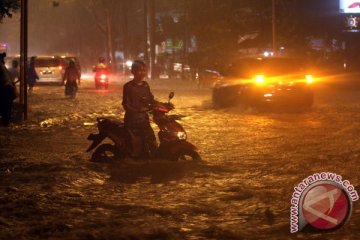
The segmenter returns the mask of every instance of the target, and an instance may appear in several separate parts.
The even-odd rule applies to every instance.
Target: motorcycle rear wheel
[[[91,160],[91,161],[96,162],[109,162],[120,159],[121,157],[121,155],[115,145],[109,144],[103,144],[96,148],[96,149],[92,155]]]
[[[202,160],[200,156],[196,151],[192,150],[184,150],[186,151],[181,151],[174,156],[174,160],[177,161],[200,161]]]

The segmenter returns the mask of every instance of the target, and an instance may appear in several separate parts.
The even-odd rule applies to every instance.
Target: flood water
[[[315,88],[315,104],[311,110],[298,112],[263,112],[239,106],[226,109],[214,109],[211,104],[211,95],[209,90],[198,90],[190,83],[172,83],[164,82],[150,83],[157,100],[166,100],[169,91],[175,91],[173,102],[176,108],[173,113],[188,116],[181,121],[187,132],[189,141],[198,147],[203,162],[193,163],[156,160],[127,160],[122,162],[100,163],[90,162],[91,153],[84,152],[89,145],[88,134],[97,132],[96,118],[102,116],[120,119],[124,116],[121,104],[122,85],[118,83],[110,86],[109,90],[95,90],[92,81],[82,83],[76,100],[63,97],[63,88],[58,86],[37,86],[29,99],[29,120],[0,131],[0,228],[0,239],[210,239],[355,239],[360,231],[360,208],[355,201],[351,219],[346,225],[334,232],[289,234],[290,202],[294,187],[304,178],[317,172],[334,172],[341,175],[359,189],[360,129],[360,91],[353,89],[340,89],[324,85]]]

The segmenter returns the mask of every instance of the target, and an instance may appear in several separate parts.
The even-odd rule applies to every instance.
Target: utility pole
[[[189,5],[188,0],[184,0],[184,35],[183,42],[184,40],[183,49],[183,54],[182,73],[182,78],[185,79],[186,75],[185,77],[184,70],[185,64],[188,64],[188,57],[189,39]]]
[[[122,2],[122,25],[123,33],[124,51],[124,63],[128,58],[129,60],[129,43],[128,45],[129,40],[128,21],[128,14],[129,10],[128,1],[126,0]]]
[[[275,53],[277,49],[276,34],[276,0],[272,0],[272,51]]]
[[[21,0],[21,19],[20,48],[20,104],[22,104],[23,108],[23,120],[27,120],[28,116],[27,115],[28,111],[27,90],[27,73],[28,67],[27,61],[28,39],[27,33],[28,31],[28,24],[27,26],[28,18],[28,0]]]
[[[144,21],[144,40],[145,38],[144,45],[144,59],[145,63],[149,66],[149,62],[148,45],[148,24],[148,2],[147,0],[143,0],[144,16],[143,23]]]
[[[155,71],[154,73],[155,65],[155,22],[155,0],[149,0],[150,5],[149,8],[149,28],[150,52],[150,75],[152,80],[156,79],[155,78]]]

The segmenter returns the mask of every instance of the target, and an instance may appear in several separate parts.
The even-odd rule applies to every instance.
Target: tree
[[[130,41],[135,38],[140,28],[141,31],[143,23],[138,23],[138,16],[134,17],[139,9],[139,5],[142,6],[142,1],[126,0],[118,1],[120,0],[88,0],[85,5],[82,1],[78,1],[88,12],[93,17],[95,25],[98,29],[106,38],[106,50],[108,58],[112,61],[113,67],[116,64],[115,49],[122,49],[125,59],[132,55],[129,50],[133,48],[134,42]],[[140,24],[136,26],[132,26],[135,24]],[[140,16],[140,20],[144,19]]]
[[[103,33],[106,39],[106,44],[107,58],[111,61],[112,65],[115,64],[116,58],[115,60],[114,39],[114,18],[119,11],[120,10],[122,1],[112,0],[100,0],[102,1],[94,0],[89,0],[87,3],[82,5],[91,15],[94,19],[94,21],[101,33]]]
[[[200,62],[204,60],[204,64],[210,64],[217,60],[219,62],[225,62],[221,57],[228,59],[227,53],[232,53],[237,56],[239,47],[250,46],[261,48],[271,48],[272,36],[272,8],[270,0],[224,0],[220,1],[214,0],[199,0],[195,1],[189,1],[189,22],[190,34],[196,37],[198,50],[196,57],[192,62]],[[299,50],[299,52],[304,52],[303,50],[307,45],[307,37],[313,35],[322,36],[339,34],[340,30],[338,25],[342,22],[334,12],[336,9],[336,0],[315,0],[311,1],[295,0],[276,0],[276,31],[278,46],[283,46],[287,49]],[[251,39],[247,41],[243,41],[247,37]]]
[[[200,0],[196,1],[189,1],[189,32],[196,37],[198,50],[200,53],[193,62],[203,61],[202,65],[210,65],[216,62],[224,62],[223,58],[227,59],[226,53],[235,54],[239,48],[239,37],[249,34],[259,33],[259,38],[262,42],[264,46],[258,47],[266,47],[267,43],[271,43],[271,1],[265,0],[244,0],[240,1],[236,0],[225,0],[221,1],[207,0]]]
[[[20,0],[0,0],[0,23],[4,17],[12,17],[12,13],[15,13],[20,7]]]

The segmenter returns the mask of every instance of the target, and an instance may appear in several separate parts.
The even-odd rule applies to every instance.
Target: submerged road
[[[120,119],[124,116],[121,104],[122,83],[111,84],[109,90],[95,90],[92,81],[83,82],[76,99],[68,99],[63,96],[63,86],[37,86],[29,99],[29,121],[0,130],[0,192],[0,239],[235,239],[355,239],[360,231],[360,206],[355,202],[351,219],[346,225],[334,232],[290,234],[290,200],[295,187],[306,177],[317,172],[334,172],[341,175],[360,190],[360,140],[360,91],[352,89],[339,89],[324,85],[316,87],[315,104],[310,111],[266,113],[240,107],[235,107],[221,110],[212,108],[210,90],[196,90],[192,83],[172,83],[167,80],[150,83],[157,100],[166,100],[169,91],[175,91],[173,102],[176,108],[174,113],[188,116],[181,121],[188,134],[188,140],[197,146],[204,162],[192,163],[161,161],[139,161],[131,160],[106,164],[89,162],[91,154],[84,152],[88,146],[87,134],[96,132],[96,118],[102,116]]]

